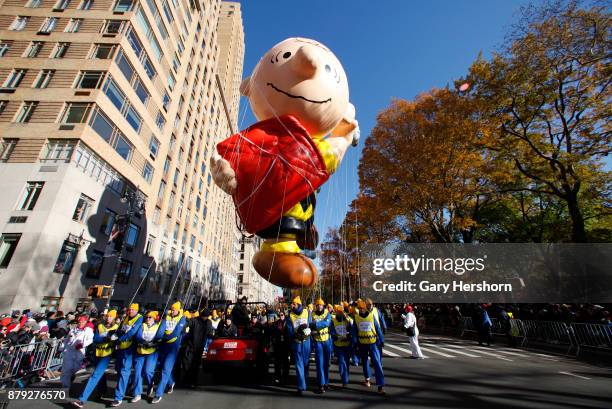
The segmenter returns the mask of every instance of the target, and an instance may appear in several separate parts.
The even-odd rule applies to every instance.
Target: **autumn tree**
[[[610,124],[611,40],[610,14],[603,5],[583,9],[578,1],[554,1],[541,6],[524,9],[523,17],[512,32],[504,49],[489,61],[479,58],[470,69],[468,79],[473,85],[472,97],[482,101],[483,115],[493,127],[497,127],[496,137],[488,141],[487,149],[498,161],[512,164],[512,173],[501,189],[506,192],[530,193],[550,202],[550,197],[558,199],[567,210],[571,228],[571,242],[588,242],[587,228],[590,220],[609,220],[609,189],[610,173],[603,170],[603,160],[610,152]]]

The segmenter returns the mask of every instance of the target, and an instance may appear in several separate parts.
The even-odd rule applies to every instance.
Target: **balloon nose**
[[[318,68],[318,64],[316,50],[312,49],[315,47],[304,45],[299,48],[291,62],[293,70],[304,79],[308,79],[314,77]]]

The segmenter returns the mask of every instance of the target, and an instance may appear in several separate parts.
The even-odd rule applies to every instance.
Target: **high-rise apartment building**
[[[220,53],[217,27],[222,3],[218,0],[4,0],[0,8],[0,201],[0,311],[16,308],[71,308],[80,302],[87,302],[87,287],[109,283],[117,273],[113,304],[124,305],[133,297],[144,305],[163,305],[171,297],[195,303],[202,297],[233,299],[237,293],[235,216],[230,198],[216,203],[217,189],[209,173],[208,159],[217,140],[230,134],[215,79]],[[145,198],[144,211],[138,211],[125,223],[131,191]],[[125,224],[121,261],[108,243],[121,223]],[[236,72],[242,70],[242,53],[231,60]]]

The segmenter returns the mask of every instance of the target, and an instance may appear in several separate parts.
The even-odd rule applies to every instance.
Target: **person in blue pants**
[[[95,345],[96,353],[96,363],[95,368],[78,400],[72,402],[74,406],[81,408],[88,399],[97,386],[104,393],[106,390],[106,379],[105,372],[111,360],[115,345],[110,338],[119,327],[115,322],[117,312],[111,309],[106,315],[103,322],[99,323],[94,333],[93,341]]]
[[[384,387],[384,377],[382,365],[382,358],[379,347],[384,347],[384,336],[380,327],[372,311],[368,311],[364,301],[360,301],[358,307],[358,313],[356,314],[352,332],[354,337],[357,341],[358,346],[362,363],[364,378],[364,384],[367,388],[371,386],[370,382],[371,372],[369,362],[371,358],[375,372],[376,382],[379,394],[385,394]]]
[[[289,316],[291,322],[286,326],[291,343],[291,347],[296,371],[297,385],[297,393],[300,397],[307,388],[308,369],[309,359],[311,350],[310,341],[310,337],[311,331],[309,327],[311,322],[311,318],[309,310],[303,307],[301,299],[298,295],[293,299]]]
[[[354,350],[354,339],[351,335],[352,329],[352,319],[346,315],[343,308],[338,305],[335,308],[335,314],[332,318],[332,324],[330,327],[330,334],[333,341],[333,346],[335,354],[338,360],[339,373],[341,378],[343,388],[348,386],[349,380],[350,358]]]
[[[174,366],[179,350],[183,334],[183,330],[187,322],[182,310],[180,302],[177,301],[172,305],[169,313],[165,318],[163,323],[164,327],[163,335],[161,339],[161,345],[159,351],[159,362],[161,366],[161,379],[155,391],[155,396],[151,402],[155,404],[161,401],[163,393],[166,392],[166,387],[168,387],[167,393],[172,393],[175,385],[174,379],[172,374]]]
[[[134,361],[134,396],[130,403],[135,403],[141,400],[141,396],[143,392],[143,377],[149,389],[148,395],[150,395],[153,387],[153,378],[156,367],[158,354],[156,341],[160,339],[164,331],[165,320],[162,324],[156,322],[158,315],[158,311],[151,311],[145,316],[145,320],[135,337],[136,346],[136,355]]]
[[[324,301],[320,298],[315,301],[315,310],[312,314],[312,321],[309,326],[312,332],[312,346],[315,353],[315,359],[317,375],[317,380],[319,387],[319,393],[324,393],[329,387],[329,369],[331,357],[331,346],[329,332],[329,328],[331,324],[331,315],[326,308]]]
[[[119,375],[117,386],[115,390],[115,399],[110,405],[115,408],[121,404],[128,386],[129,381],[132,369],[133,361],[136,350],[134,342],[134,338],[142,325],[143,317],[138,313],[139,309],[139,305],[135,303],[129,305],[128,314],[124,319],[117,333],[112,336],[110,340],[117,341],[118,346],[115,363],[116,370]]]

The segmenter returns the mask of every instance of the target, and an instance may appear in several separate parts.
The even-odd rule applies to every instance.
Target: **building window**
[[[71,18],[65,29],[65,32],[70,33],[77,33],[82,23],[82,19],[79,19]]]
[[[154,172],[154,168],[152,166],[149,162],[146,162],[143,168],[143,172],[142,175],[145,180],[149,183],[151,183],[153,176]]]
[[[94,2],[94,0],[82,0],[78,7],[78,9],[83,10],[90,10]]]
[[[127,284],[129,281],[132,271],[132,262],[123,259],[120,265],[116,280],[117,283],[123,284]]]
[[[122,33],[126,22],[125,20],[106,20],[101,32],[104,34],[117,34]]]
[[[133,29],[129,29],[127,33],[127,38],[130,45],[135,53],[138,57],[142,64],[149,78],[152,79],[156,76],[156,72],[142,44],[136,35]]]
[[[102,222],[100,229],[100,232],[107,236],[111,234],[115,221],[117,217],[117,213],[115,212],[110,209],[106,208],[104,214]]]
[[[69,102],[62,116],[61,123],[69,124],[80,123],[86,123],[90,113],[91,109],[91,104],[87,103],[83,103]]]
[[[32,86],[34,88],[42,89],[43,88],[47,88],[47,87],[55,72],[55,70],[41,70],[39,74],[35,80]]]
[[[145,254],[149,256],[152,256],[152,252],[155,241],[155,236],[149,235],[147,241],[145,249]]]
[[[64,10],[69,6],[70,2],[70,0],[58,0],[55,5],[53,10],[55,11],[60,10]]]
[[[117,45],[109,44],[95,44],[94,50],[93,50],[91,58],[94,59],[113,59],[114,51]]]
[[[58,43],[54,49],[51,55],[51,58],[63,58],[66,54],[67,51],[69,47],[69,43]]]
[[[33,210],[43,188],[45,182],[27,182],[25,189],[17,205],[16,210]]]
[[[99,278],[101,274],[104,258],[104,253],[98,250],[94,250],[88,260],[88,264],[86,272],[86,277],[91,278]]]
[[[165,191],[166,183],[163,181],[161,181],[159,187],[158,194],[158,198],[159,200],[163,200],[164,195]]]
[[[2,87],[5,88],[14,88],[18,87],[25,74],[28,71],[24,69],[14,69],[9,75],[5,81]]]
[[[25,57],[29,58],[33,58],[37,57],[44,43],[36,41],[31,43],[26,52]]]
[[[76,142],[75,140],[65,139],[49,139],[42,153],[41,158],[41,162],[69,162],[72,156]]]
[[[19,110],[16,118],[15,119],[15,123],[28,123],[32,116],[38,105],[38,101],[25,101],[22,105],[21,109]]]
[[[143,104],[146,104],[147,100],[149,99],[150,95],[146,88],[140,79],[136,76],[132,85],[132,86],[136,93],[139,98]]]
[[[154,210],[152,218],[153,223],[157,225],[159,225],[160,218],[161,214],[161,209],[158,207],[157,206]]]
[[[3,138],[0,142],[0,162],[6,162],[10,157],[10,156],[14,149],[18,141],[18,139],[11,139]]]
[[[73,220],[79,222],[84,222],[86,221],[93,206],[94,200],[83,194],[81,194],[72,217]]]
[[[84,89],[99,89],[105,76],[105,72],[101,71],[81,71],[78,76],[76,81],[75,88]]]
[[[156,124],[159,129],[162,130],[165,124],[165,120],[161,112],[158,112],[156,119]]]
[[[47,17],[40,28],[39,33],[49,33],[53,31],[57,23],[57,18],[53,17]]]
[[[10,48],[10,44],[8,43],[0,43],[0,57],[2,57],[7,53]]]
[[[149,146],[150,153],[154,159],[155,158],[156,158],[159,151],[159,147],[160,143],[154,136],[151,136]]]
[[[53,272],[61,274],[70,274],[73,267],[77,252],[77,246],[73,243],[65,241],[60,251],[60,253],[54,267]]]
[[[0,268],[7,268],[13,256],[16,249],[18,243],[21,237],[21,234],[10,234],[3,234],[0,238]]]
[[[117,0],[115,4],[114,11],[123,12],[131,11],[133,7],[133,0]]]
[[[130,142],[126,139],[124,135],[110,120],[103,112],[98,109],[96,109],[89,122],[91,127],[106,141],[114,148],[117,153],[127,161],[130,161],[133,150],[133,147]]]
[[[36,8],[40,7],[43,1],[44,0],[28,0],[25,6],[25,7],[32,8]]]
[[[9,30],[15,31],[19,31],[23,30],[26,26],[29,20],[29,17],[25,16],[16,16],[15,20],[13,22],[9,28]]]
[[[129,249],[133,249],[137,244],[140,231],[140,227],[133,223],[132,222],[127,230],[127,231],[125,239],[125,244]]]

